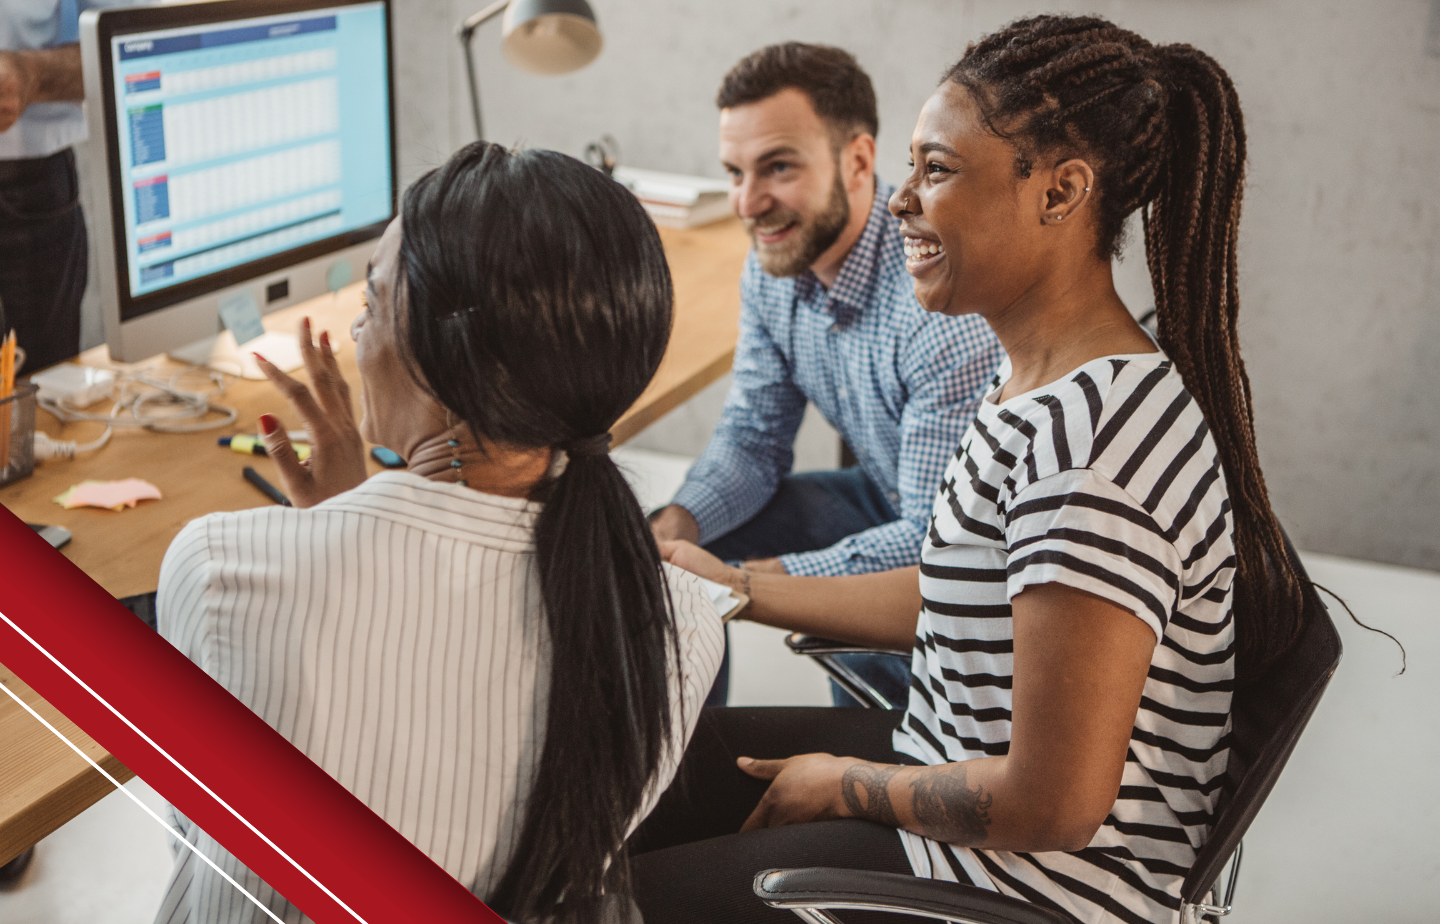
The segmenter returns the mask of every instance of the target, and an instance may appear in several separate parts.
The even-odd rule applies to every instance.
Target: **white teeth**
[[[904,238],[904,251],[906,256],[913,259],[944,252],[943,245],[926,241],[922,239]]]

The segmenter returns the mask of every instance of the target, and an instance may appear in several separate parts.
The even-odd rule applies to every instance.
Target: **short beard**
[[[755,252],[763,270],[774,277],[792,277],[800,275],[809,269],[823,253],[833,245],[848,224],[851,214],[848,196],[837,165],[836,176],[830,199],[825,209],[807,222],[798,212],[780,207],[744,223],[754,242]],[[799,220],[800,225],[785,242],[768,247],[762,246],[755,238],[755,225],[782,225]]]

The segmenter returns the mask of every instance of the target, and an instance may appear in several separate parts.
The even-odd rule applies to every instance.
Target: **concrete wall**
[[[1086,7],[1160,42],[1189,41],[1214,55],[1235,77],[1245,109],[1250,137],[1250,177],[1242,244],[1242,333],[1256,398],[1260,447],[1275,504],[1294,539],[1304,548],[1440,570],[1440,406],[1430,375],[1440,366],[1440,199],[1431,192],[1440,170],[1440,0],[1095,0]],[[543,78],[517,72],[500,56],[498,20],[475,37],[489,138],[579,154],[589,140],[607,132],[617,137],[628,165],[718,176],[713,95],[723,73],[739,57],[762,44],[787,39],[829,42],[851,49],[876,81],[880,107],[879,173],[892,180],[902,175],[913,119],[944,68],[962,53],[967,42],[1019,15],[1071,4],[978,0],[593,0],[607,45],[597,62],[572,76]],[[454,23],[481,5],[480,0],[396,0],[402,175],[409,180],[472,137]],[[720,385],[651,429],[640,442],[681,452],[697,453],[724,393]],[[1135,251],[1121,264],[1122,293],[1137,310],[1149,306],[1143,255]],[[808,429],[801,454],[807,464],[829,464],[834,444],[822,427]]]

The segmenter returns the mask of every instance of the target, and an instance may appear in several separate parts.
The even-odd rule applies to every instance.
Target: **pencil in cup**
[[[8,400],[12,398],[14,391],[15,334],[12,330],[0,345],[0,446],[5,454],[5,467],[0,472],[0,477],[8,476],[13,454],[10,445],[12,417],[12,402]]]
[[[8,484],[32,474],[35,462],[34,449],[37,386],[25,380],[14,386],[12,396],[0,399],[0,422],[8,432],[0,433],[6,440],[0,444],[0,451],[5,454],[6,465],[0,469],[0,485]]]

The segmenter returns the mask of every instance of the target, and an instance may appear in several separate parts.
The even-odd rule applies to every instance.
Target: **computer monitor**
[[[131,363],[162,352],[202,355],[221,330],[220,305],[252,299],[263,314],[360,279],[377,239],[394,214],[396,194],[389,0],[210,0],[88,12],[81,17],[81,43],[93,158],[90,171],[105,198],[91,219],[107,341],[112,359]]]

